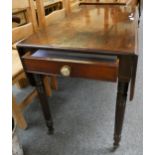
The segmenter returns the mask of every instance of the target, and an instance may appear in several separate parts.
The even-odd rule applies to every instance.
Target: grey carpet
[[[39,103],[38,99],[35,99],[31,105],[26,108],[24,112],[29,128],[25,131],[18,128],[18,134],[25,153],[25,155],[113,155],[143,155],[142,146],[143,141],[142,128],[143,124],[142,107],[143,102],[142,97],[143,96],[142,91],[142,44],[142,24],[141,26],[139,35],[140,41],[140,49],[141,53],[139,59],[135,95],[134,100],[131,102],[127,101],[127,105],[121,144],[121,145],[117,151],[113,152],[110,151],[113,141],[113,135],[115,107],[116,91],[117,85],[113,83],[97,81],[80,79],[74,79],[60,78],[58,84],[59,82],[59,90],[53,93],[52,97],[49,98],[50,105],[50,109],[52,113],[54,121],[55,135],[47,135],[47,131]],[[18,96],[19,99],[30,89],[28,88],[22,92],[13,87],[14,94],[15,92]]]

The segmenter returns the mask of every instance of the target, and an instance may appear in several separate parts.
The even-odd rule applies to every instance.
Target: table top
[[[60,20],[60,19],[55,20],[51,25],[46,28],[39,31],[17,45],[20,47],[26,47],[47,48],[61,50],[71,51],[90,52],[102,53],[113,54],[136,54],[137,42],[137,21],[135,13],[135,9],[130,7],[125,6],[97,5],[99,6],[93,5],[80,5],[79,7],[71,11],[71,13]]]

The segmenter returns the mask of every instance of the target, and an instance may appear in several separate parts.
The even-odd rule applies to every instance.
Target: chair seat
[[[13,79],[23,72],[23,68],[18,54],[17,50],[12,50],[12,79]]]

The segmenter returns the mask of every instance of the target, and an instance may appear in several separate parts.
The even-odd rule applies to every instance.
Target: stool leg
[[[51,117],[50,109],[49,107],[47,98],[45,89],[43,79],[44,77],[42,76],[44,75],[34,74],[34,78],[36,86],[36,87],[40,101],[40,102],[44,116],[45,120],[46,120],[46,124],[48,128],[49,134],[53,134],[54,131],[53,126],[52,115]]]
[[[17,104],[16,101],[15,97],[13,95],[12,97],[12,106],[13,116],[16,121],[18,126],[23,129],[26,129],[27,128],[27,124],[25,119]]]
[[[119,145],[119,143],[121,139],[121,135],[123,123],[125,111],[126,103],[127,96],[128,86],[128,82],[118,82],[118,87],[117,98],[116,105],[115,120],[114,138],[114,144],[113,144],[116,149]]]

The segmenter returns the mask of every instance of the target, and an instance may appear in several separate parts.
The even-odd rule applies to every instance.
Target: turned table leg
[[[128,86],[128,82],[118,82],[117,98],[116,105],[115,118],[115,122],[114,137],[114,144],[113,144],[116,149],[119,145],[119,143],[121,139],[121,135],[123,123],[125,111],[126,103],[127,96]]]
[[[46,124],[48,128],[48,132],[49,134],[53,134],[54,130],[53,125],[52,115],[51,117],[50,109],[49,107],[47,98],[45,89],[43,80],[43,76],[38,74],[34,74],[34,78],[36,86],[36,87],[40,101],[40,102],[44,116],[45,120],[46,120]]]

